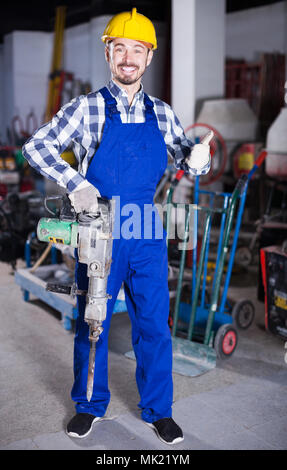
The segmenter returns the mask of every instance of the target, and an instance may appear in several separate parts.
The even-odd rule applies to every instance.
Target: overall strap
[[[145,114],[146,120],[147,121],[155,121],[157,122],[156,116],[154,110],[154,104],[146,93],[144,93]]]
[[[105,101],[105,111],[106,117],[112,118],[114,117],[120,121],[120,116],[119,118],[120,113],[117,108],[117,103],[114,97],[112,96],[107,87],[104,87],[98,91],[102,94],[102,95]]]
[[[115,119],[121,122],[120,113],[117,108],[117,103],[114,97],[113,97],[106,86],[99,90],[102,95],[105,101],[105,110],[106,118]],[[144,93],[145,115],[146,121],[152,122],[157,122],[156,116],[154,112],[154,104],[146,93]]]

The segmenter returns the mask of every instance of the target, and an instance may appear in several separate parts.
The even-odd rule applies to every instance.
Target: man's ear
[[[153,57],[153,50],[149,49],[148,53],[147,58],[146,66],[149,66]]]
[[[106,62],[108,62],[109,64],[110,60],[110,53],[109,46],[108,44],[105,48],[105,56]]]

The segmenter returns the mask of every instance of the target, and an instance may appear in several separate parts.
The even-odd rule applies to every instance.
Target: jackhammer
[[[86,295],[86,303],[84,319],[89,326],[89,335],[90,347],[87,386],[87,401],[91,400],[93,389],[96,348],[96,344],[103,329],[102,324],[106,317],[107,301],[111,297],[107,292],[107,282],[112,260],[112,248],[113,240],[112,236],[115,216],[115,201],[98,198],[98,211],[94,213],[84,213],[76,214],[70,203],[68,196],[52,196],[45,199],[46,210],[54,215],[47,205],[49,201],[61,200],[62,204],[57,217],[40,219],[37,228],[37,236],[40,241],[68,245],[77,249],[79,262],[87,265],[88,291],[78,289],[76,283],[72,285],[66,285],[47,283],[46,289],[54,292],[72,295]]]

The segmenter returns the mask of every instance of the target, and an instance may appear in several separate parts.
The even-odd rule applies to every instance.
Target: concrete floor
[[[135,363],[123,355],[131,349],[129,319],[126,313],[113,315],[109,350],[111,403],[105,420],[95,425],[92,432],[85,440],[70,439],[64,432],[66,424],[74,414],[74,406],[70,398],[70,391],[73,381],[72,365],[73,357],[73,335],[64,329],[56,312],[34,298],[28,303],[23,302],[21,290],[15,283],[9,266],[0,262],[0,299],[1,303],[0,358],[0,449],[133,450],[171,450],[171,447],[160,442],[152,430],[141,421],[137,405],[139,399],[134,377]],[[184,430],[185,441],[172,447],[173,450],[214,449],[255,449],[287,449],[287,365],[284,359],[286,352],[284,341],[266,332],[264,328],[264,304],[257,301],[256,289],[257,273],[240,273],[232,278],[229,294],[232,299],[249,298],[256,305],[256,319],[248,330],[239,334],[239,344],[233,356],[227,361],[218,360],[216,369],[195,378],[182,376],[174,372],[174,418]]]

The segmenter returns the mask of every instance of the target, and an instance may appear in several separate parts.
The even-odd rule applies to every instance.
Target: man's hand
[[[93,213],[97,212],[98,206],[98,197],[100,197],[99,191],[91,184],[86,180],[79,185],[79,187],[69,194],[69,198],[77,214],[83,211]]]
[[[190,156],[186,159],[186,163],[187,163],[191,170],[195,170],[195,174],[198,174],[202,168],[204,168],[208,163],[210,159],[210,149],[209,144],[214,135],[213,131],[211,129],[205,136],[202,140],[200,144],[195,144],[191,152]]]

